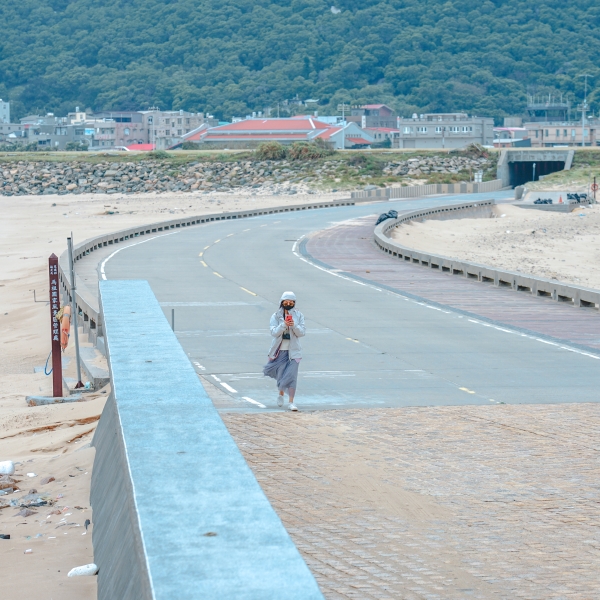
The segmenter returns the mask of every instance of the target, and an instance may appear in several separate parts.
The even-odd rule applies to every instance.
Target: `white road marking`
[[[140,241],[136,243],[121,247],[112,253],[105,259],[101,262],[100,269],[100,275],[102,280],[106,280],[105,270],[105,266],[108,261],[114,256],[122,250],[130,248],[153,240],[159,237],[163,237],[177,233],[180,233],[180,231],[176,231],[164,234],[155,236],[151,238]]]
[[[216,375],[212,374],[211,373],[211,377],[217,381],[217,382],[221,382],[221,381]]]
[[[193,364],[198,368],[202,370],[206,370],[206,368],[199,363],[194,361]]]
[[[220,382],[221,385],[230,392],[233,393],[237,394],[239,392],[233,388],[226,383],[224,382]]]
[[[243,399],[258,406],[262,408],[266,408],[267,407],[263,404],[248,397],[242,397],[242,399]]]

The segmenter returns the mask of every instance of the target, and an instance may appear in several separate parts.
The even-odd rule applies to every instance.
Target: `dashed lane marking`
[[[249,294],[254,295],[252,296],[257,296],[257,294],[241,286],[240,287],[241,289]]]
[[[223,276],[216,272],[214,272],[212,273],[220,278],[223,278]]]
[[[221,386],[222,386],[227,390],[232,393],[236,394],[238,393],[237,390],[236,390],[226,383],[224,382],[219,382]]]
[[[208,267],[207,263],[203,260],[201,260],[201,264],[205,267]]]
[[[469,389],[465,387],[461,387],[459,388],[461,391],[465,391],[467,393],[471,394],[475,394],[476,392]]]
[[[267,407],[263,404],[251,398],[247,397],[242,397],[243,400],[247,400],[246,401],[256,405],[261,408],[265,408]]]

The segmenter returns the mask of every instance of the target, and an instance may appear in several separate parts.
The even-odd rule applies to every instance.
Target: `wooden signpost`
[[[52,358],[53,392],[54,397],[63,397],[61,345],[60,340],[60,322],[56,319],[56,315],[60,308],[59,276],[58,271],[58,257],[53,253],[49,258],[49,281],[51,322]]]

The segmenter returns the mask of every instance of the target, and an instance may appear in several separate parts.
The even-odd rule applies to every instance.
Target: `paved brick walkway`
[[[599,459],[600,404],[571,404],[567,405],[516,405],[324,411],[313,413],[223,414],[224,420],[262,486],[306,560],[328,599],[497,598],[597,598],[600,587],[600,466]]]
[[[591,349],[600,349],[600,316],[596,310],[563,305],[544,298],[536,298],[527,294],[472,281],[465,278],[411,264],[382,252],[372,243],[374,217],[367,217],[318,232],[308,240],[306,248],[310,255],[326,264],[364,279],[415,295],[421,298],[534,333],[540,334]]]

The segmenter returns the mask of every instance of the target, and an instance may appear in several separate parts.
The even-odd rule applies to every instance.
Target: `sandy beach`
[[[600,289],[600,208],[596,205],[585,208],[581,207],[570,213],[554,213],[531,209],[524,209],[508,205],[494,207],[494,218],[469,218],[440,221],[432,220],[421,223],[413,222],[394,230],[393,239],[413,249],[546,278],[567,282],[594,289]]]
[[[89,445],[108,393],[108,388],[85,396],[85,402],[28,408],[25,401],[26,395],[51,395],[51,378],[33,369],[44,365],[50,351],[47,260],[51,252],[59,255],[66,249],[66,238],[73,232],[76,243],[97,234],[178,216],[347,198],[349,194],[339,192],[326,194],[300,194],[280,196],[188,193],[131,195],[106,194],[0,197],[0,349],[0,461],[11,460],[16,463],[15,480],[20,491],[0,497],[0,534],[9,534],[11,539],[0,539],[0,575],[3,590],[2,597],[27,600],[91,600],[96,598],[96,577],[67,578],[67,572],[74,567],[93,562],[92,535],[93,517],[89,502],[89,489],[94,453]],[[32,508],[32,515],[18,516],[20,509],[9,505],[32,490],[44,495],[48,504]],[[74,352],[71,344],[64,357],[70,359],[64,374],[74,376]],[[41,483],[47,478],[55,478],[48,483]],[[85,523],[89,518],[91,523],[86,530]]]

